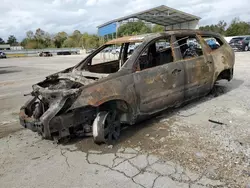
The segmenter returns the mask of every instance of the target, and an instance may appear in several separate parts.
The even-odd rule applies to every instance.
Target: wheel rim
[[[93,123],[93,136],[95,143],[99,144],[102,143],[112,143],[118,139],[120,135],[120,122],[119,117],[117,111],[114,111],[110,112],[102,112],[98,113]]]
[[[245,51],[248,51],[248,46],[246,46],[245,49]]]
[[[117,111],[112,111],[114,112],[109,112],[104,122],[104,138],[106,142],[109,142],[114,140],[118,140],[118,139],[120,135],[120,123],[117,117]]]

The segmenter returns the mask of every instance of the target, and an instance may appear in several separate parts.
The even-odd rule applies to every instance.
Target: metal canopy
[[[179,24],[192,21],[198,20],[202,19],[200,17],[189,14],[172,8],[168,7],[164,5],[160,5],[162,6],[157,7],[144,11],[133,14],[117,19],[110,21],[99,26],[97,27],[99,28],[115,22],[119,22],[133,18],[135,18],[149,22],[156,24],[158,24],[164,26],[168,26],[176,24]]]

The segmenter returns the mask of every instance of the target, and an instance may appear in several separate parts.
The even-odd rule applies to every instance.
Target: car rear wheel
[[[115,142],[113,141],[117,141],[120,135],[121,126],[120,123],[119,115],[117,111],[118,110],[114,110],[107,112],[108,111],[103,111],[98,113],[93,123],[93,134],[94,142],[98,144],[104,143],[111,144]]]
[[[244,49],[245,51],[249,51],[249,46],[247,44]]]

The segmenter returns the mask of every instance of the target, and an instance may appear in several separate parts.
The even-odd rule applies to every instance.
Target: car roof
[[[217,37],[221,35],[218,34],[213,32],[209,32],[197,30],[179,29],[181,30],[170,30],[165,32],[159,33],[150,33],[141,35],[127,36],[122,37],[111,40],[106,43],[107,45],[114,44],[131,43],[142,42],[148,38],[151,37],[153,38],[162,35],[174,35],[172,34],[181,35],[191,35],[198,34],[202,35],[217,36]]]
[[[144,34],[142,35],[126,36],[115,39],[112,40],[107,42],[106,44],[113,44],[126,43],[131,42],[129,43],[141,42],[148,36],[151,34]]]

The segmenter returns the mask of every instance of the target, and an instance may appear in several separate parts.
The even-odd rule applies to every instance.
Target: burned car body
[[[222,79],[231,80],[233,76],[233,70],[235,57],[232,49],[222,36],[216,33],[193,30],[177,30],[163,33],[141,35],[139,36],[127,36],[110,41],[96,50],[75,66],[49,76],[43,81],[37,84],[33,85],[32,98],[20,109],[20,121],[23,126],[37,132],[47,139],[61,139],[75,134],[92,135],[96,143],[108,142],[119,139],[121,124],[133,124],[145,116],[150,115],[170,107],[178,106],[184,102],[206,95],[213,87],[216,81]],[[103,53],[106,48],[110,48],[113,45],[120,46],[120,54]],[[207,38],[214,39],[216,44],[212,49],[206,41]],[[130,45],[137,44],[137,47],[131,55],[129,53]],[[161,44],[162,48],[156,48]]]

